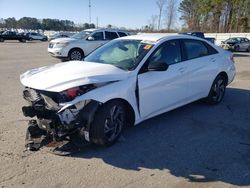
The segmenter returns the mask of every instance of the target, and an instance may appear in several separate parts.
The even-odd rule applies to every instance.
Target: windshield
[[[71,36],[71,38],[79,39],[83,39],[84,38],[90,34],[91,34],[91,32],[87,32],[83,31],[78,33],[77,33]]]
[[[240,38],[229,38],[231,39],[227,39],[226,42],[239,42],[240,40]]]
[[[108,64],[113,65],[124,70],[131,70],[135,69],[142,59],[148,52],[152,47],[154,45],[147,43],[146,43],[140,40],[115,40],[110,42],[98,49],[85,58],[85,61],[97,63]]]

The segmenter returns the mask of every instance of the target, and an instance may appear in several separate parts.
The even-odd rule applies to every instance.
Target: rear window
[[[207,47],[209,55],[212,55],[218,53],[218,51],[210,45],[208,43],[204,42],[202,43]]]
[[[186,39],[182,42],[184,42],[185,49],[186,51],[187,59],[192,59],[201,57],[209,55],[208,49],[207,48],[202,41],[189,39]]]
[[[122,37],[127,36],[127,34],[123,32],[118,32],[119,36]]]
[[[116,32],[111,32],[105,31],[105,36],[106,40],[112,40],[116,38],[118,38],[118,36]]]

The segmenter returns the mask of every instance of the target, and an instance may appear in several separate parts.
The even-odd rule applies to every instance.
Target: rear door
[[[249,44],[250,46],[250,41],[246,38],[242,38],[241,41],[243,43],[240,44],[241,48],[241,50],[245,51],[248,50]]]
[[[182,42],[182,46],[183,44],[185,54],[186,62],[188,69],[186,70],[188,75],[188,87],[189,89],[187,94],[190,98],[190,100],[195,100],[199,99],[203,97],[206,97],[210,89],[211,85],[215,78],[218,70],[217,64],[218,58],[218,52],[211,46],[206,42],[200,40],[190,39],[183,39]]]
[[[168,64],[169,68],[165,71],[142,71],[138,76],[139,100],[139,104],[140,114],[142,118],[146,118],[163,112],[182,105],[182,104],[186,103],[186,99],[188,76],[186,72],[187,67],[185,62],[182,61],[181,48],[179,40],[171,40],[164,43],[158,47],[147,61],[144,66],[151,62],[151,63],[158,62],[163,62]]]

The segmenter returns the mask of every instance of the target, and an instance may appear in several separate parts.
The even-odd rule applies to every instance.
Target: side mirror
[[[148,66],[148,71],[166,71],[168,69],[169,65],[167,63],[163,62],[150,62]]]
[[[94,41],[94,38],[91,36],[90,36],[86,39],[89,41]]]

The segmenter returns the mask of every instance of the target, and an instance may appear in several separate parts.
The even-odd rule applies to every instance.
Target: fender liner
[[[83,130],[89,132],[92,121],[93,122],[95,114],[98,109],[98,108],[103,104],[99,102],[94,100],[90,100],[92,101],[80,111],[77,119],[76,120],[76,121],[81,122],[85,123],[84,124],[83,128],[85,129]]]

